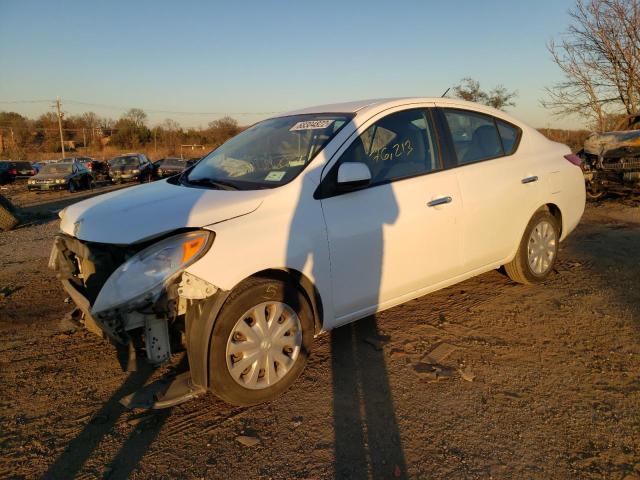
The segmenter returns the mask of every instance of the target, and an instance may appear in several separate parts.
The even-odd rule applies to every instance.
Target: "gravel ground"
[[[499,272],[491,272],[316,338],[308,369],[285,395],[270,403],[249,408],[232,407],[210,395],[162,412],[125,411],[117,400],[160,373],[147,371],[128,374],[120,372],[111,346],[86,331],[66,332],[58,324],[72,310],[55,278],[45,267],[57,221],[49,221],[0,234],[0,477],[5,478],[449,478],[640,478],[640,207],[611,201],[589,206],[580,226],[562,246],[557,271],[544,286],[517,286]]]

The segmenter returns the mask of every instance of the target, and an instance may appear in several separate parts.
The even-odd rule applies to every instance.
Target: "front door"
[[[372,175],[371,183],[365,188],[348,192],[335,191],[321,200],[328,235],[334,307],[338,325],[391,305],[426,287],[455,276],[460,270],[459,220],[460,198],[455,171],[442,171],[429,113],[426,109],[411,109],[390,114],[377,121],[353,140],[323,181],[335,181],[340,163],[359,162],[368,165]]]

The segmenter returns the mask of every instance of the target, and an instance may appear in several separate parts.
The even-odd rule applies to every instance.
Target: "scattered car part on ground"
[[[136,153],[129,153],[114,157],[108,161],[108,168],[110,177],[114,183],[118,183],[132,181],[137,181],[141,183],[146,182],[150,182],[156,179],[155,169],[153,165],[144,154]]]
[[[583,167],[588,197],[592,199],[599,199],[609,191],[625,192],[640,192],[640,114],[624,117],[613,132],[593,133],[585,140],[584,147],[580,154],[584,162]]]
[[[10,230],[16,226],[20,222],[16,216],[16,209],[10,201],[2,195],[0,195],[0,231],[6,231]]]
[[[44,165],[37,174],[28,180],[27,187],[30,190],[58,190],[65,189],[74,192],[83,189],[91,188],[93,179],[90,173],[82,163],[72,162],[59,162]]]
[[[514,281],[530,284],[545,281],[556,261],[559,244],[577,226],[585,207],[584,175],[566,146],[550,141],[534,129],[498,110],[445,97],[363,101],[310,108],[261,121],[219,147],[184,174],[137,188],[114,192],[69,206],[60,213],[62,233],[56,237],[49,264],[89,323],[96,325],[132,362],[142,351],[154,365],[169,359],[175,349],[186,348],[191,371],[155,399],[154,407],[177,404],[209,389],[231,404],[250,405],[270,400],[287,389],[304,368],[314,335],[502,266]]]

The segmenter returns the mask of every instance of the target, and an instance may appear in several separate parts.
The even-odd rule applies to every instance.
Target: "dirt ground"
[[[117,401],[159,373],[149,371],[121,373],[111,346],[86,331],[64,332],[59,323],[72,308],[46,264],[57,221],[46,221],[0,235],[0,478],[278,478],[598,478],[629,479],[640,477],[640,206],[608,201],[589,206],[581,224],[562,246],[557,270],[544,286],[517,286],[496,270],[316,338],[310,365],[286,395],[270,403],[249,408],[234,408],[209,395],[163,412],[129,412]]]

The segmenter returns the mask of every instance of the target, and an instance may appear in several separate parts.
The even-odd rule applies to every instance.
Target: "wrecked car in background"
[[[534,129],[498,110],[459,100],[440,98],[407,98],[363,101],[309,108],[261,121],[231,139],[180,175],[99,196],[71,205],[61,212],[61,233],[56,236],[49,263],[84,316],[84,326],[111,339],[130,364],[145,357],[153,364],[165,362],[175,353],[186,349],[189,368],[139,406],[167,407],[210,391],[233,405],[251,405],[274,399],[294,382],[304,369],[315,335],[502,266],[514,281],[529,284],[543,282],[553,270],[560,242],[577,226],[585,206],[585,186],[579,160],[567,146],[550,141]],[[145,398],[148,388],[133,397]]]
[[[583,160],[583,167],[588,198],[595,199],[602,197],[607,191],[630,192],[640,192],[640,113],[623,118],[614,131],[599,133],[593,133],[585,140],[583,149],[579,154]]]
[[[156,173],[154,165],[148,159],[144,154],[134,153],[130,153],[117,156],[108,161],[108,170],[110,178],[114,183],[135,182],[143,183],[144,182],[150,182],[156,179]]]

